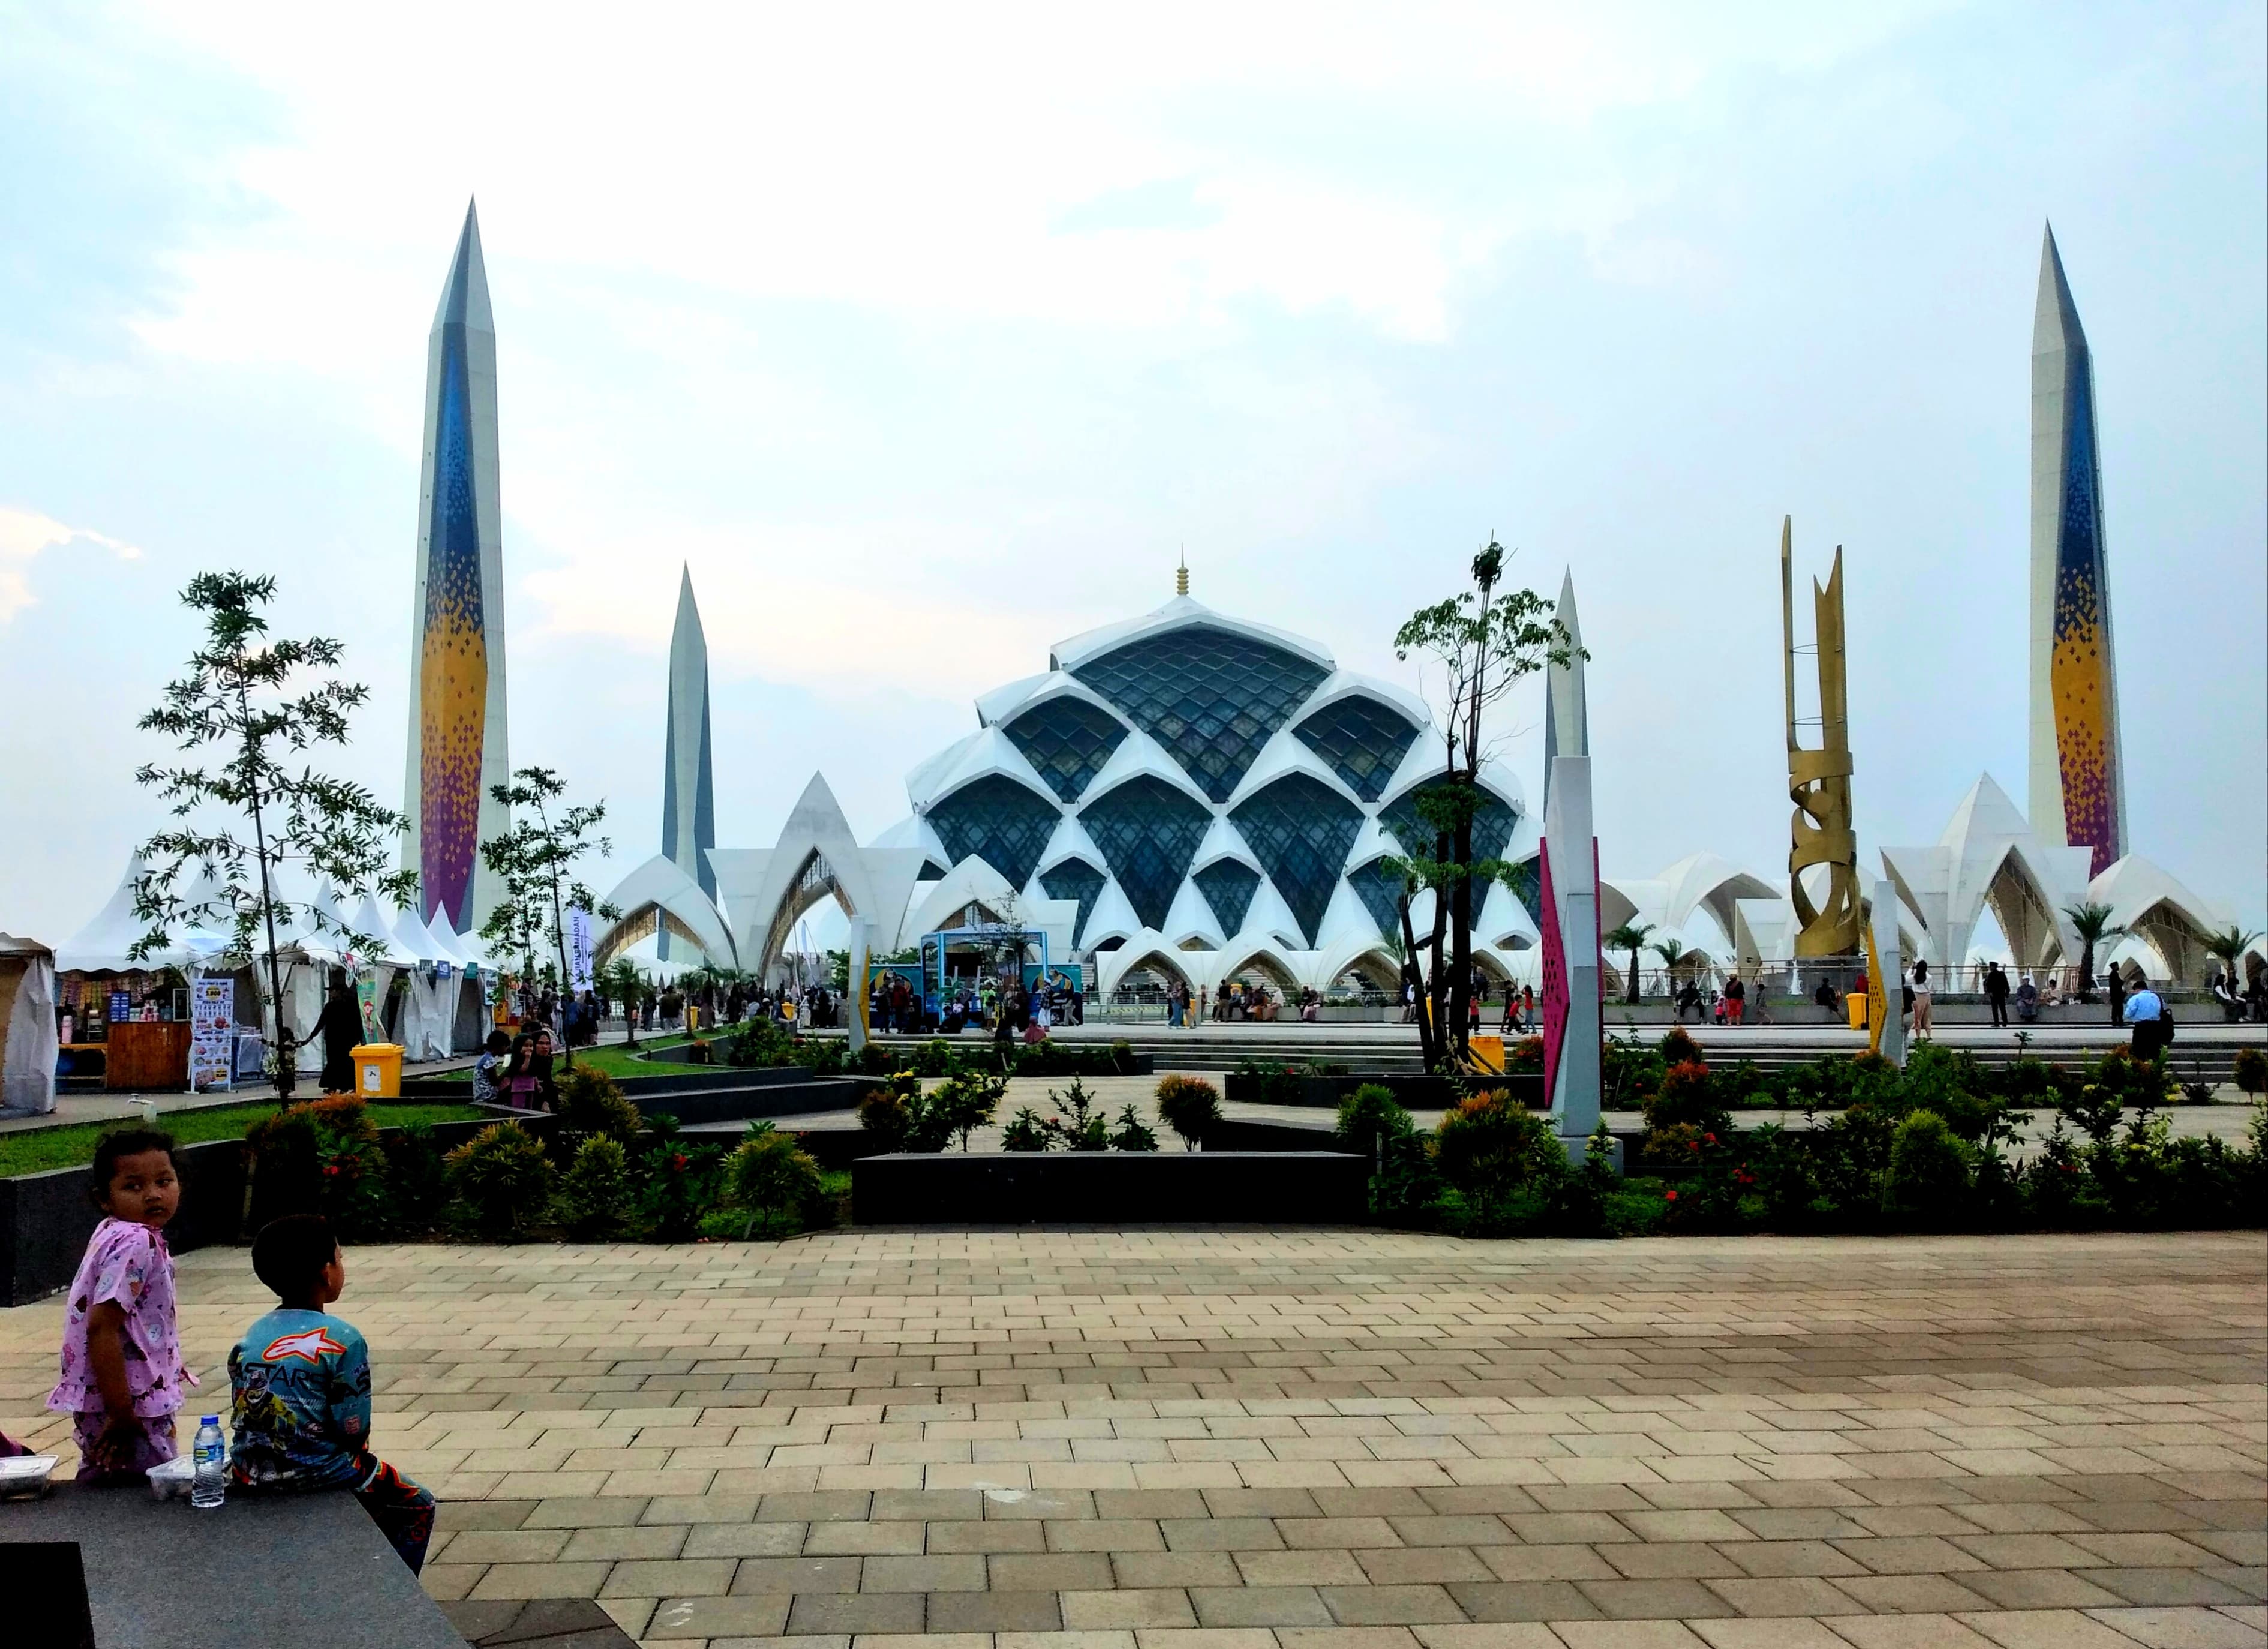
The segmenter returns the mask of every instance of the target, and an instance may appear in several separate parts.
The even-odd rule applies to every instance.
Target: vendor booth
[[[0,1109],[20,1114],[45,1114],[54,1110],[58,1051],[56,983],[53,953],[40,941],[0,933]]]

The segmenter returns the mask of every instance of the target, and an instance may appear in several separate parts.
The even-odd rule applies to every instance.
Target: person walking
[[[2007,975],[1996,960],[1988,964],[1983,983],[1984,990],[1991,1014],[1991,1023],[1994,1027],[2005,1028],[2008,1027],[2007,1008],[2010,989]]]
[[[2124,998],[2124,1017],[2132,1029],[2131,1056],[2137,1063],[2155,1059],[2171,1041],[2169,1021],[2161,998],[2151,988],[2146,977],[2139,981],[2133,991]]]
[[[1933,1041],[1933,1010],[1928,964],[1926,959],[1917,959],[1913,972],[1913,998],[1914,1034],[1917,1038],[1926,1037]]]
[[[1725,989],[1727,1023],[1737,1027],[1743,1023],[1746,997],[1746,983],[1736,969],[1728,980]]]
[[[306,1041],[320,1038],[324,1053],[319,1085],[324,1093],[340,1094],[355,1092],[352,1050],[361,1041],[360,1012],[347,984],[343,968],[331,968],[327,999]]]

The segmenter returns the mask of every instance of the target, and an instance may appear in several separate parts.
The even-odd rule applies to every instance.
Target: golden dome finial
[[[1186,597],[1189,593],[1189,573],[1186,562],[1186,554],[1184,546],[1176,575],[1176,596]]]

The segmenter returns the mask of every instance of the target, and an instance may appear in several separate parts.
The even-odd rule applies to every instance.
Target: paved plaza
[[[2268,1568],[2268,1249],[2258,1234],[1485,1243],[1370,1231],[1260,1232],[1233,1229],[938,1233],[858,1231],[773,1244],[357,1249],[342,1310],[369,1334],[379,1374],[379,1446],[446,1500],[426,1584],[442,1598],[596,1597],[641,1641],[678,1648],[791,1638],[819,1649],[893,1649],[906,1633],[947,1649],[1592,1649],[2260,1645]],[[224,1391],[225,1347],[267,1301],[238,1249],[180,1260],[183,1340],[210,1392]],[[66,1433],[40,1411],[61,1321],[61,1300],[0,1313],[0,1425],[68,1453]]]

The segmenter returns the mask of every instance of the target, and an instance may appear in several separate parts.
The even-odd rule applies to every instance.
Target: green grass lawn
[[[577,1050],[574,1056],[576,1067],[591,1067],[614,1078],[713,1072],[723,1067],[645,1059],[637,1056],[651,1049],[685,1045],[682,1040],[666,1044],[642,1041],[636,1053],[618,1044]],[[461,1081],[469,1084],[473,1072],[468,1068],[438,1074],[436,1080]],[[555,1074],[563,1075],[563,1068],[555,1057]]]
[[[82,1165],[92,1161],[96,1145],[104,1134],[122,1127],[140,1125],[131,1118],[99,1123],[11,1131],[0,1135],[0,1177]],[[167,1113],[160,1115],[159,1126],[182,1144],[242,1137],[251,1126],[279,1109],[274,1101]],[[371,1117],[379,1127],[475,1119],[486,1114],[468,1106],[441,1103],[381,1103],[369,1107]]]

